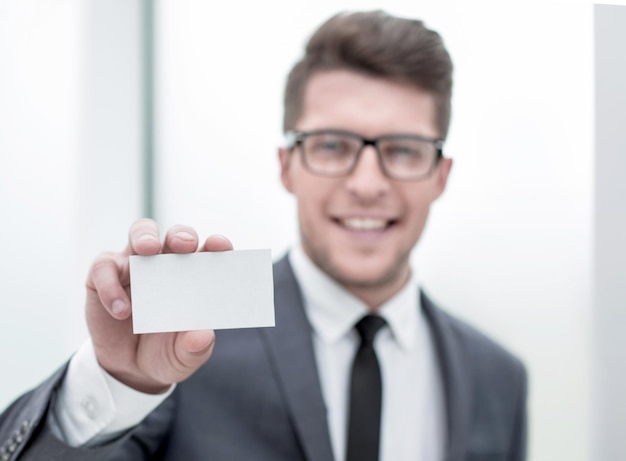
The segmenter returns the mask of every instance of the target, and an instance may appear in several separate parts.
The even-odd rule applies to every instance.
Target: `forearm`
[[[114,450],[118,459],[132,460],[149,459],[149,454],[145,455],[146,451],[156,451],[169,427],[175,402],[167,398],[169,393],[158,396],[135,395],[140,394],[122,385],[121,391],[116,387],[117,383],[99,367],[91,346],[87,344],[80,349],[68,366],[63,367],[34,390],[20,398],[0,415],[0,447],[4,447],[2,454],[21,461],[57,460],[61,461],[82,460],[94,461],[107,459]],[[145,419],[150,424],[138,424]],[[94,397],[93,402],[85,397]]]
[[[57,400],[51,412],[49,420],[53,434],[72,446],[93,446],[103,444],[118,437],[138,424],[170,395],[174,386],[166,393],[155,395],[142,393],[128,387],[108,375],[98,364],[91,342],[86,342],[71,360],[66,377],[59,391]]]

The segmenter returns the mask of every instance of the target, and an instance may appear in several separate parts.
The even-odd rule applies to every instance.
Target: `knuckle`
[[[156,224],[154,220],[150,218],[140,218],[136,220],[135,220],[131,227],[138,226],[155,226]]]
[[[190,226],[179,224],[177,224],[173,226],[168,230],[168,235],[173,235],[179,232],[187,232],[193,235],[193,236],[197,236],[195,230]]]
[[[99,271],[105,270],[110,267],[113,262],[111,255],[106,253],[103,253],[97,257],[93,262],[91,267],[92,269],[92,273],[101,272]]]
[[[155,221],[149,218],[140,218],[131,225],[129,230],[129,234],[142,233],[158,233],[158,227]]]

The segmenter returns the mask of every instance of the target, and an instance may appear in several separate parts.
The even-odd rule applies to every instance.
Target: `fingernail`
[[[112,304],[111,310],[113,314],[117,315],[121,313],[125,310],[126,306],[126,304],[121,300],[115,300]]]
[[[190,233],[185,231],[180,231],[175,234],[175,238],[176,237],[182,240],[188,241],[192,241],[196,238]]]
[[[151,234],[144,234],[137,238],[137,241],[156,240],[157,240],[155,236]]]
[[[211,238],[218,238],[225,241],[229,243],[231,243],[229,239],[226,237],[220,234],[215,234],[211,235]]]

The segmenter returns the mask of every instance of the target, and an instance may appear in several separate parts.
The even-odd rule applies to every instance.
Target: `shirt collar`
[[[359,319],[368,313],[367,305],[343,288],[340,284],[314,264],[305,253],[300,245],[289,252],[289,259],[303,294],[305,312],[316,334],[325,342],[332,343],[349,334]],[[418,291],[418,282],[413,270],[409,279],[403,288],[380,308],[378,313],[386,320],[392,335],[403,349],[410,350],[417,346],[417,340],[424,323],[421,313]]]

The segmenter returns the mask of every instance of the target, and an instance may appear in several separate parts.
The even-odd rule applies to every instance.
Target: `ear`
[[[440,161],[434,174],[436,176],[433,178],[436,182],[435,189],[435,194],[433,200],[437,199],[442,195],[446,188],[449,175],[453,164],[453,159],[443,157]]]
[[[281,181],[283,185],[288,192],[293,193],[293,186],[291,177],[290,172],[290,168],[291,154],[288,149],[282,147],[278,149],[278,157],[280,165],[280,175]]]

